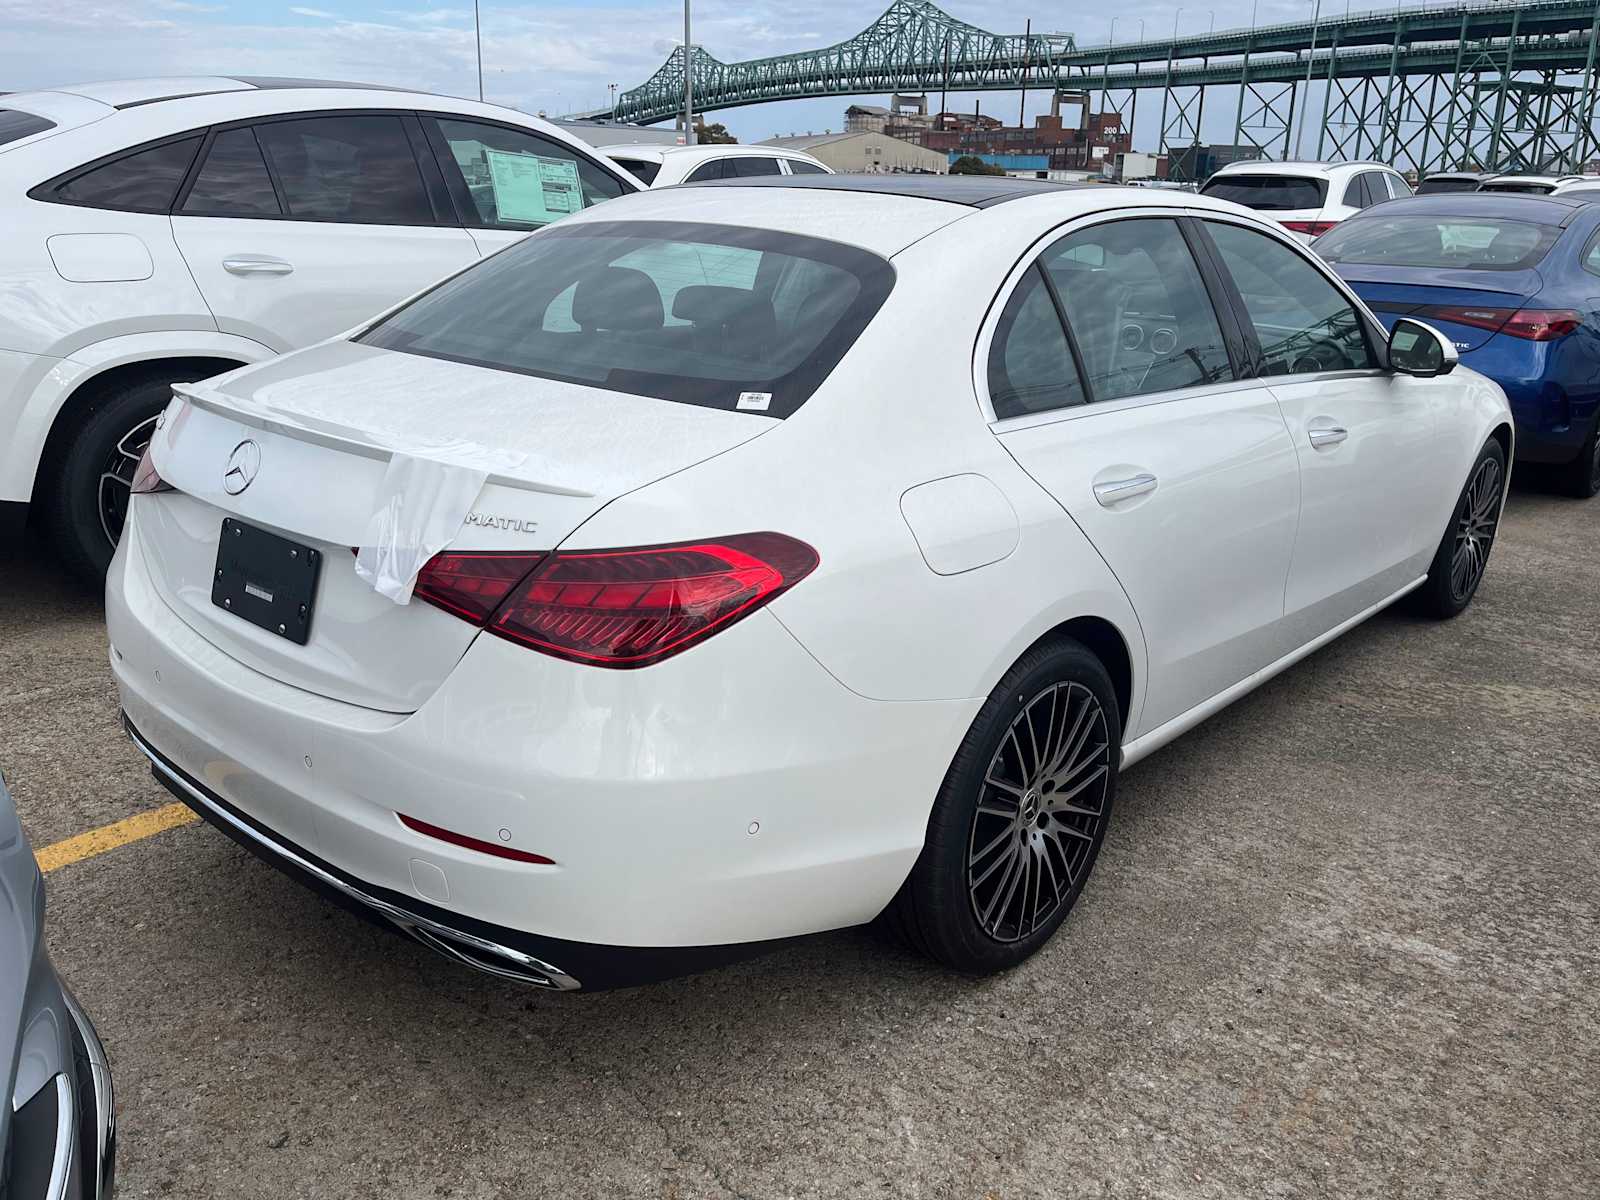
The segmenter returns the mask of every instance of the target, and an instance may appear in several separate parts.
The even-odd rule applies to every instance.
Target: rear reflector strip
[[[501,844],[485,841],[433,825],[402,813],[395,813],[403,824],[414,831],[463,848],[514,861],[544,865],[554,865],[554,860],[545,856],[512,848]]]

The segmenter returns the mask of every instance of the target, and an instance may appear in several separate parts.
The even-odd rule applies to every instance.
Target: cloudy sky
[[[0,0],[0,91],[43,88],[62,83],[146,75],[214,73],[297,75],[409,85],[464,97],[476,91],[472,8],[455,0],[311,0],[298,4],[248,0]],[[485,98],[535,112],[557,113],[604,106],[610,83],[626,89],[647,79],[682,35],[682,7],[673,0],[601,0],[595,3],[482,1]],[[1030,16],[1036,27],[1072,31],[1083,46],[1106,41],[1115,12],[1117,41],[1136,39],[1142,20],[1150,36],[1171,30],[1175,18],[1182,32],[1250,25],[1254,6],[1261,24],[1309,18],[1311,3],[1290,0],[1205,0],[1182,7],[1149,0],[1065,8],[1008,0],[950,0],[942,5],[953,15],[997,32],[1020,32]],[[888,0],[815,0],[803,6],[776,0],[694,0],[694,40],[725,61],[803,50],[845,40],[876,17]],[[717,114],[743,142],[780,134],[842,128],[846,98],[743,107]],[[990,93],[981,98],[984,110],[1015,119],[1016,94]],[[1154,143],[1155,120],[1139,122],[1137,144]],[[1048,107],[1043,93],[1029,103],[1029,118]]]

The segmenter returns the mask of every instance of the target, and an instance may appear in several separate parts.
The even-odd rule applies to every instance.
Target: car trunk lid
[[[450,549],[548,552],[611,499],[737,446],[778,424],[770,418],[659,400],[336,341],[183,389],[152,444],[153,465],[177,491],[134,505],[135,541],[169,604],[191,627],[232,657],[282,682],[347,702],[394,712],[412,712],[436,689],[475,637],[477,627],[417,598],[398,606],[356,575],[354,550],[365,537],[393,452],[458,460],[487,448],[497,461]],[[317,552],[321,561],[304,644],[252,623],[212,602],[224,520],[245,523]],[[237,448],[247,441],[251,479],[223,482]]]
[[[1491,338],[1500,324],[1541,290],[1544,281],[1534,269],[1506,271],[1476,271],[1387,265],[1375,266],[1335,263],[1334,268],[1352,287],[1388,329],[1401,316],[1411,316],[1431,324],[1451,339],[1461,353],[1476,349]]]

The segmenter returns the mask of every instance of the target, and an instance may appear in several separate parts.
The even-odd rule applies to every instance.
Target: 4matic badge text
[[[534,521],[475,512],[468,512],[465,522],[467,525],[526,533],[535,533],[538,523]]]

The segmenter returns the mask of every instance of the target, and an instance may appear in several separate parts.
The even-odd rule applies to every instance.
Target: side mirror
[[[1390,366],[1395,371],[1418,377],[1429,378],[1450,373],[1458,364],[1459,356],[1454,344],[1440,332],[1429,325],[1409,318],[1402,318],[1396,321],[1391,333],[1388,346]]]

